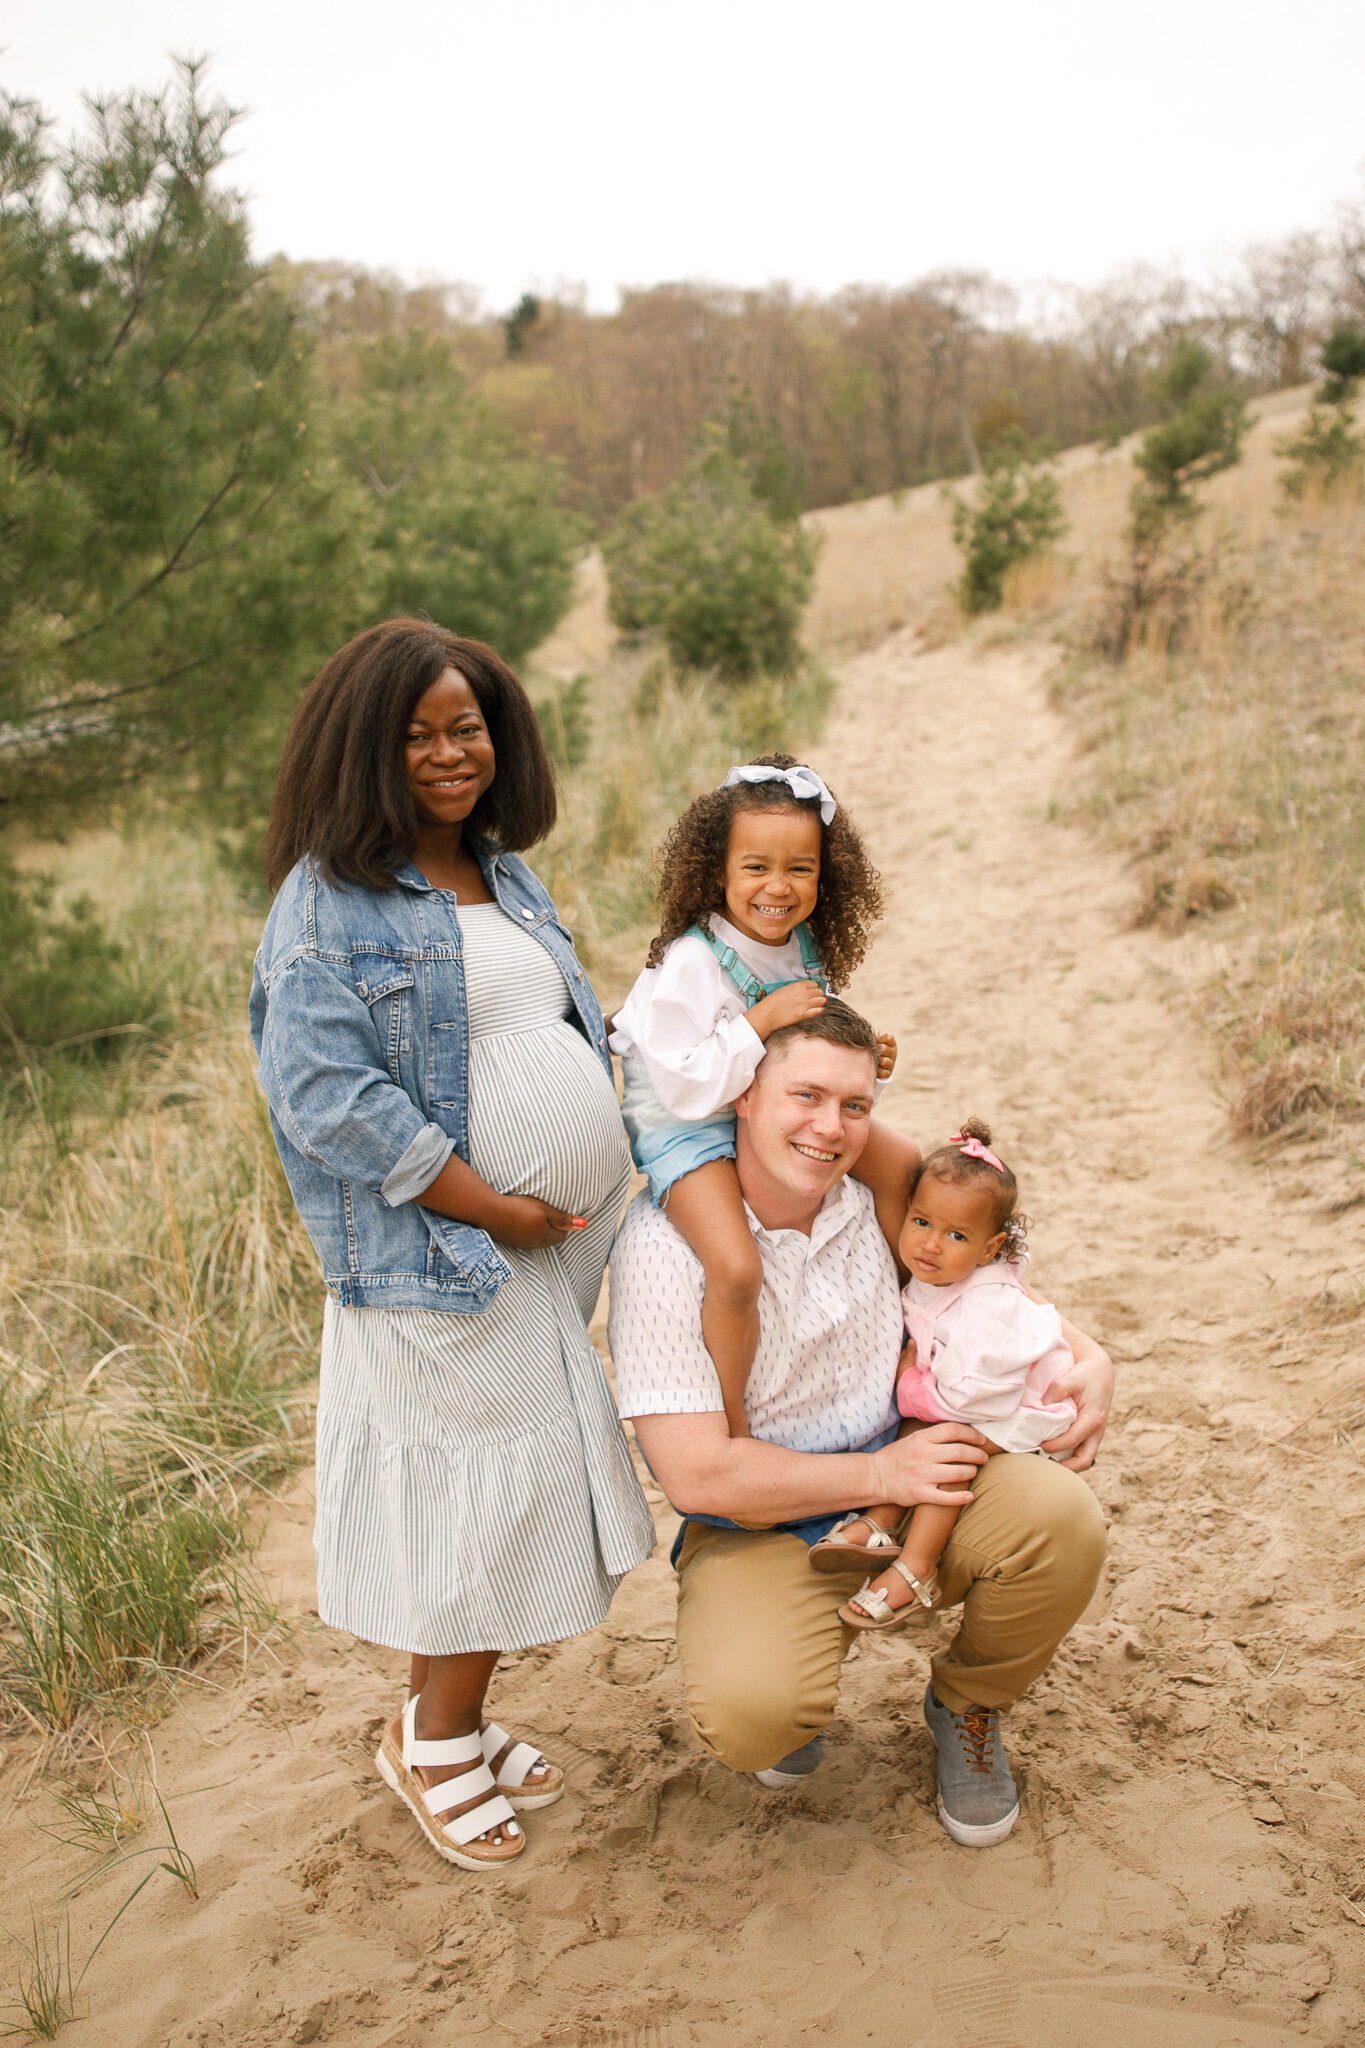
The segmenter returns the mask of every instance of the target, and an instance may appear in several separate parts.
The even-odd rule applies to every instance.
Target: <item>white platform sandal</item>
[[[499,1794],[478,1733],[435,1741],[418,1740],[415,1735],[416,1695],[408,1701],[399,1722],[388,1724],[375,1760],[384,1782],[405,1802],[439,1856],[465,1870],[486,1872],[506,1865],[524,1852],[527,1843],[508,1798]],[[440,1768],[477,1761],[477,1768],[427,1789],[414,1776],[416,1768]],[[489,1795],[471,1809],[442,1823],[437,1816],[454,1804],[460,1804],[482,1792]],[[480,1843],[478,1838],[501,1824],[510,1839],[502,1844]],[[394,1740],[395,1728],[401,1728],[401,1746]]]
[[[516,1741],[499,1725],[490,1721],[481,1732],[483,1758],[492,1770],[500,1751],[509,1750],[496,1770],[495,1786],[517,1811],[541,1810],[557,1802],[564,1795],[566,1774],[529,1743]],[[538,1779],[530,1775],[541,1767]]]

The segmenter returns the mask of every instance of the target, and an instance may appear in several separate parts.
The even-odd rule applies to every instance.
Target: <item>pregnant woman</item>
[[[582,1633],[603,1620],[619,1578],[650,1554],[655,1536],[588,1330],[630,1171],[599,1008],[549,896],[519,856],[555,822],[554,785],[534,712],[515,676],[489,647],[401,618],[359,635],[326,665],[301,700],[282,758],[266,855],[276,895],[255,966],[251,1027],[280,1157],[327,1282],[316,1445],[319,1613],[327,1624],[412,1655],[410,1699],[386,1730],[376,1763],[442,1856],[468,1870],[504,1866],[527,1845],[514,1811],[546,1807],[563,1794],[563,1770],[483,1716],[484,1695],[501,1652]]]

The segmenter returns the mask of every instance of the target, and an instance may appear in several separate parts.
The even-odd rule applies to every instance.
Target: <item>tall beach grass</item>
[[[1365,570],[1365,504],[1281,502],[1278,515],[1249,525],[1212,517],[1200,537],[1200,574],[1176,635],[1167,621],[1117,662],[1075,647],[1056,680],[1056,699],[1078,723],[1088,757],[1082,808],[1134,855],[1139,879],[1138,920],[1178,932],[1217,917],[1222,961],[1206,984],[1206,1013],[1218,1035],[1234,1121],[1251,1137],[1348,1129],[1365,1113],[1365,623],[1359,601]]]

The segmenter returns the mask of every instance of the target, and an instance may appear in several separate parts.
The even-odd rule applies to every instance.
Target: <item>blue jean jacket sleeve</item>
[[[411,1097],[390,1075],[368,1005],[326,963],[304,952],[282,963],[271,973],[260,1024],[259,1078],[278,1122],[295,1148],[336,1178],[356,1182],[378,1192],[391,1208],[414,1199],[436,1176],[454,1148],[449,1136],[426,1118]]]

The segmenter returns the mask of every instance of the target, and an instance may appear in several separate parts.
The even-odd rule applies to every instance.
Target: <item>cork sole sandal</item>
[[[516,1741],[496,1723],[487,1722],[480,1733],[484,1760],[494,1772],[496,1786],[517,1812],[541,1810],[561,1800],[565,1789],[565,1773],[525,1741]],[[495,1761],[504,1749],[508,1752],[499,1764]]]
[[[446,1861],[468,1871],[486,1872],[504,1867],[525,1852],[526,1840],[508,1800],[497,1792],[493,1774],[484,1758],[482,1739],[476,1734],[437,1741],[419,1741],[415,1735],[416,1695],[408,1701],[401,1717],[387,1726],[375,1760],[381,1778],[409,1808],[434,1850]],[[477,1762],[476,1768],[427,1788],[415,1777],[416,1768],[439,1768]],[[442,1822],[438,1817],[449,1808],[481,1793],[489,1794],[471,1809]],[[501,1824],[511,1839],[500,1845],[480,1842],[479,1837]]]
[[[848,1602],[837,1610],[840,1620],[856,1630],[886,1632],[907,1626],[924,1624],[941,1604],[942,1597],[935,1570],[926,1583],[919,1580],[898,1557],[888,1568],[899,1574],[911,1589],[912,1599],[894,1609],[869,1578],[853,1597],[867,1612],[860,1612]]]

